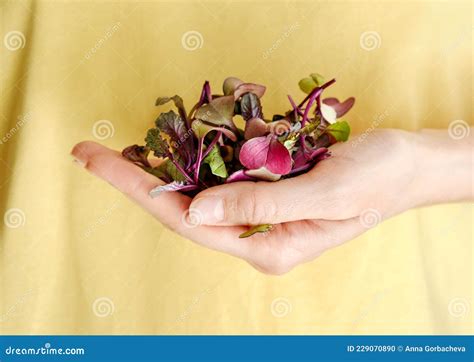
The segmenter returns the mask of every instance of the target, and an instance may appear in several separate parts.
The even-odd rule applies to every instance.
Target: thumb
[[[318,189],[320,182],[308,173],[300,176],[275,182],[239,182],[217,186],[201,192],[192,201],[190,208],[202,216],[202,223],[206,225],[255,225],[267,223],[274,224],[291,221],[314,218],[318,201],[316,195],[323,191]]]

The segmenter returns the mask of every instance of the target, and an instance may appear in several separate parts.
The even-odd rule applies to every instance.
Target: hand
[[[472,139],[454,141],[448,137],[446,132],[413,133],[395,130],[385,130],[371,132],[367,137],[331,146],[332,157],[319,163],[308,173],[297,177],[276,182],[243,182],[218,186],[201,192],[193,199],[179,193],[163,193],[156,199],[149,198],[148,191],[163,182],[126,160],[118,153],[93,142],[83,142],[75,146],[72,155],[91,172],[107,181],[137,202],[168,227],[182,235],[204,246],[242,258],[261,271],[270,274],[284,274],[298,264],[312,260],[323,252],[354,238],[384,219],[413,207],[429,203],[464,200],[472,197],[471,179],[472,175]],[[237,237],[249,227],[241,225],[255,225],[263,223],[276,224],[271,231],[244,239]],[[186,215],[190,215],[195,222],[190,224]]]

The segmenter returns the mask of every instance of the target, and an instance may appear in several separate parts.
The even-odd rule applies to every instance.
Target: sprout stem
[[[212,148],[215,146],[222,134],[222,131],[218,131],[216,136],[209,145],[205,151],[202,157],[203,161],[205,159],[207,155],[211,152]]]
[[[172,154],[169,154],[168,157],[170,160],[175,166],[178,170],[178,171],[182,173],[183,175],[189,182],[194,183],[193,179],[189,176],[189,175],[174,158]]]
[[[198,140],[198,155],[197,160],[195,165],[194,174],[194,181],[197,185],[199,179],[200,165],[202,161],[202,151],[204,139],[202,138]]]
[[[298,107],[302,107],[307,100],[315,93],[328,87],[337,81],[334,79],[332,79],[324,84],[320,87],[317,87],[313,89],[311,93],[308,94],[305,98],[298,106]]]

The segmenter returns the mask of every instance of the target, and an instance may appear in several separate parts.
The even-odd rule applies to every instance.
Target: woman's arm
[[[414,134],[414,141],[416,148],[417,170],[417,182],[415,188],[417,196],[413,196],[416,201],[414,206],[419,206],[439,203],[463,201],[470,201],[474,200],[474,186],[473,182],[474,160],[474,133],[471,129],[467,128],[465,132],[466,136],[459,139],[454,138],[449,133],[444,130],[423,130]]]

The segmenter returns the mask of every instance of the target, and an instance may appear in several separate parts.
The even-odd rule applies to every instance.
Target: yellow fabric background
[[[301,97],[296,81],[314,71],[339,80],[327,94],[357,97],[356,106],[347,118],[355,132],[363,132],[372,125],[413,130],[425,127],[446,128],[454,120],[472,121],[472,6],[470,2],[270,2],[229,1],[217,2],[105,2],[1,1],[1,39],[12,31],[21,31],[25,37],[24,47],[13,51],[1,44],[1,103],[0,136],[11,134],[0,147],[0,217],[13,208],[22,210],[25,224],[15,228],[0,224],[1,256],[0,333],[78,334],[258,334],[381,334],[472,333],[473,208],[471,203],[439,206],[409,211],[376,227],[364,235],[281,277],[262,276],[243,261],[203,248],[173,234],[107,184],[74,167],[69,151],[78,140],[95,139],[92,131],[95,121],[108,120],[113,125],[114,135],[100,142],[116,149],[141,141],[159,111],[153,106],[157,96],[181,94],[189,108],[196,99],[205,78],[217,89],[228,74],[266,85],[268,90],[262,101],[267,115],[289,108],[286,94]],[[184,49],[181,40],[184,33],[194,30],[202,34],[202,47],[193,51]],[[370,30],[380,34],[379,47],[369,51],[360,46],[360,36]],[[25,120],[16,132],[11,133],[21,119]]]

